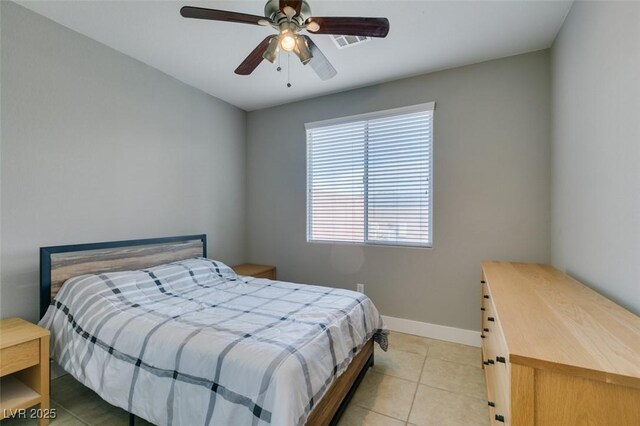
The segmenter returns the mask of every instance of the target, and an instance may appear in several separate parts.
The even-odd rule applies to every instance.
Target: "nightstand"
[[[49,418],[56,416],[50,411],[49,390],[49,331],[19,318],[9,318],[0,321],[0,420],[11,416],[31,418],[38,418],[38,426],[49,425]],[[37,405],[38,407],[29,409]]]
[[[276,278],[276,266],[251,264],[247,263],[248,264],[244,264],[233,266],[232,268],[238,275],[251,276],[257,278],[265,278],[273,280],[277,279]]]

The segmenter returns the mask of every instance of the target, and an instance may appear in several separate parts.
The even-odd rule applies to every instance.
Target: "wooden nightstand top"
[[[18,344],[48,336],[50,334],[49,330],[38,326],[22,319],[14,317],[0,320],[0,349],[14,346]]]
[[[273,273],[275,276],[275,266],[268,265],[264,265],[245,263],[246,264],[236,265],[231,268],[239,275],[250,276],[262,275],[268,273]]]

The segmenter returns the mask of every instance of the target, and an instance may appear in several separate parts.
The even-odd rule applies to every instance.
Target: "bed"
[[[194,425],[324,425],[335,424],[368,367],[372,365],[374,340],[386,351],[387,332],[380,316],[370,299],[360,293],[339,289],[240,276],[223,263],[206,258],[206,235],[186,236],[41,248],[41,325],[51,330],[52,357],[69,373],[108,402],[155,424]]]

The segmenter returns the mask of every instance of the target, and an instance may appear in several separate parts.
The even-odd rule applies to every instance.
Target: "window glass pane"
[[[307,130],[307,241],[322,241],[431,247],[431,200],[432,128],[433,104],[425,104],[401,113],[397,110],[338,120],[310,125]]]
[[[364,138],[365,121],[317,129],[308,133],[308,204],[310,215],[308,223],[308,239],[316,241],[362,242],[364,237],[364,185],[363,181],[364,165]]]
[[[368,217],[368,242],[404,245],[430,245],[430,201],[429,197],[430,175],[430,113],[420,112],[397,117],[383,118],[369,121],[367,128],[367,149],[368,193],[367,211]]]

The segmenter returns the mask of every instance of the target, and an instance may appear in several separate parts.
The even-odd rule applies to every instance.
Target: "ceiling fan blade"
[[[313,56],[309,63],[321,80],[327,80],[332,78],[338,73],[335,69],[317,46],[308,36],[304,35],[310,50]]]
[[[237,68],[234,72],[240,75],[248,75],[252,73],[263,60],[263,54],[267,49],[272,38],[278,37],[274,35],[270,35],[263,40],[245,59]]]
[[[279,3],[279,7],[282,12],[286,6],[290,7],[295,10],[295,15],[293,16],[298,16],[300,13],[302,5],[302,0],[280,0]]]
[[[261,16],[247,14],[228,11],[211,9],[197,7],[185,6],[180,9],[180,13],[183,17],[188,18],[202,19],[238,23],[259,25],[270,24],[271,22],[269,19]]]
[[[307,20],[307,25],[311,22],[317,23],[319,27],[318,31],[313,31],[314,34],[322,34],[345,35],[375,37],[385,38],[389,31],[389,22],[387,18],[370,18],[348,17],[312,17]]]

